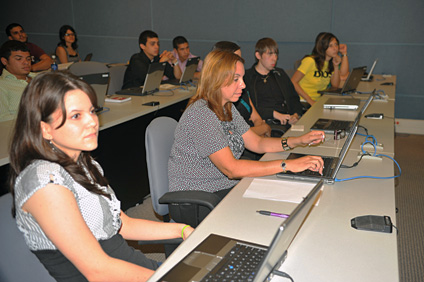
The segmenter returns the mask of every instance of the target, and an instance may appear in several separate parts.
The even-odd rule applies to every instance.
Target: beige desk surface
[[[288,257],[281,269],[290,274],[295,281],[399,281],[396,233],[389,234],[354,230],[350,225],[350,220],[356,216],[367,215],[389,215],[396,226],[394,179],[370,179],[362,178],[324,186],[319,205],[314,208],[290,247]],[[284,219],[261,216],[255,212],[262,209],[289,214],[297,204],[259,199],[244,198],[243,195],[253,178],[244,178],[196,229],[190,237],[170,256],[149,281],[156,281],[183,257],[211,233],[232,237],[264,245],[269,245],[278,227]],[[340,169],[337,179],[368,175],[384,177],[394,175],[394,165],[391,159],[385,158],[379,160],[363,160],[357,167],[350,169]],[[392,119],[374,120],[361,119],[361,124],[367,127],[370,134],[374,134],[380,142],[385,142],[384,150],[394,154],[394,127]],[[307,132],[318,117],[333,119],[355,120],[357,111],[329,111],[322,108],[324,97],[301,118],[300,122]],[[336,141],[329,137],[321,146],[297,148],[294,152],[332,156],[337,156],[345,140]],[[394,100],[390,99],[386,102],[374,102],[364,114],[381,112],[394,117]],[[343,163],[349,165],[355,162],[363,139],[357,135]],[[285,159],[289,152],[266,154],[262,160]],[[365,85],[361,83],[360,91],[373,91],[376,82]],[[298,136],[305,132],[289,131],[285,136]],[[388,88],[385,93],[394,98],[394,87]],[[273,175],[262,178],[277,180],[277,176]],[[288,281],[276,276],[272,281]],[[396,76],[389,79],[395,83]],[[361,100],[364,95],[358,95]]]
[[[131,101],[120,103],[110,103],[106,102],[104,105],[105,108],[109,108],[110,110],[99,114],[100,130],[106,129],[122,123],[158,110],[190,98],[195,92],[195,88],[193,87],[182,89],[178,89],[174,88],[173,91],[159,92],[154,95],[150,95],[141,97],[137,96],[131,96]],[[8,151],[9,141],[10,140],[14,124],[14,120],[10,121],[0,122],[0,130],[1,134],[0,143],[0,166],[4,165],[9,163]],[[143,106],[142,104],[151,101],[160,101],[160,106]],[[167,86],[161,86],[162,89]]]
[[[393,75],[389,77],[383,77],[383,75],[373,75],[374,77],[373,81],[369,82],[361,82],[358,86],[357,90],[361,92],[371,92],[375,89],[384,91],[386,95],[388,95],[389,99],[395,99],[395,96],[397,79],[395,75]],[[393,85],[380,85],[383,83],[387,83],[385,82],[393,83]]]
[[[394,187],[394,179],[382,180],[359,179],[324,186],[323,193],[318,206],[314,208],[289,249],[289,255],[281,269],[289,273],[296,281],[398,281],[398,269],[396,237],[395,233],[390,234],[382,233],[359,231],[350,227],[350,219],[357,216],[366,215],[389,215],[396,226]],[[185,242],[170,256],[149,281],[156,281],[209,234],[213,233],[248,241],[264,245],[269,245],[278,226],[282,223],[283,219],[258,215],[256,211],[262,209],[289,214],[297,206],[292,203],[246,198],[243,195],[253,178],[246,178],[241,181],[201,224]],[[340,172],[340,178],[352,177],[359,175],[367,175],[372,167],[374,175],[385,176],[393,172],[393,164],[391,160],[384,159],[377,164],[369,162],[365,162],[353,169],[346,169]],[[338,154],[335,148],[314,148],[320,153],[330,155]],[[266,154],[266,160],[284,158],[288,153]],[[352,162],[356,159],[356,152],[347,154],[346,164]],[[275,176],[269,176],[264,178],[278,180]],[[287,281],[275,277],[272,281]],[[283,186],[285,182],[280,180]]]

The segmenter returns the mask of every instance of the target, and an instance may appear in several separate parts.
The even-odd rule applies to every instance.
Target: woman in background
[[[57,46],[56,51],[56,55],[60,62],[60,63],[77,62],[81,61],[79,54],[77,50],[78,45],[77,44],[78,39],[75,30],[71,26],[67,25],[63,25],[59,31],[59,35],[60,41]]]
[[[120,203],[105,177],[102,168],[88,153],[97,147],[99,124],[95,109],[97,105],[96,97],[93,88],[73,75],[59,72],[41,74],[34,78],[25,90],[21,99],[10,151],[10,186],[14,201],[13,211],[19,228],[29,248],[57,281],[146,281],[158,266],[157,262],[147,258],[139,251],[129,247],[125,240],[151,240],[176,238],[182,236],[184,240],[194,229],[184,224],[156,222],[128,217],[120,208]]]
[[[315,44],[311,55],[305,56],[302,60],[301,64],[294,74],[291,80],[298,94],[301,96],[301,100],[305,101],[312,106],[321,96],[318,92],[327,88],[330,83],[335,87],[339,87],[341,80],[341,76],[345,78],[349,72],[349,68],[346,45],[339,45],[339,41],[332,33],[322,32],[316,37]],[[341,56],[339,56],[339,52],[341,52]]]
[[[177,126],[168,166],[170,191],[199,190],[215,193],[218,197],[223,198],[238,182],[242,177],[258,177],[288,171],[298,172],[308,169],[322,173],[323,162],[320,156],[308,156],[293,160],[254,161],[239,159],[245,148],[257,153],[280,152],[298,146],[316,145],[322,142],[325,138],[323,131],[312,131],[299,137],[269,138],[259,136],[253,131],[233,105],[240,97],[245,86],[243,79],[244,73],[244,60],[239,56],[230,52],[215,50],[207,55],[204,64],[196,93],[191,99]]]

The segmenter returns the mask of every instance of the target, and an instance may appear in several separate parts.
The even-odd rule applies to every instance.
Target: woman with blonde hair
[[[236,54],[224,51],[215,50],[207,54],[196,94],[190,100],[187,107],[180,120],[175,132],[175,138],[169,161],[169,182],[171,191],[188,190],[200,190],[215,193],[222,199],[243,177],[257,177],[285,171],[291,171],[296,172],[308,169],[322,173],[323,160],[316,156],[308,156],[294,160],[278,160],[263,162],[239,159],[245,148],[257,153],[278,152],[299,146],[314,145],[323,141],[324,133],[320,131],[313,131],[299,137],[279,138],[268,138],[259,136],[253,132],[233,104],[239,99],[245,86],[243,79],[244,71],[244,60]]]

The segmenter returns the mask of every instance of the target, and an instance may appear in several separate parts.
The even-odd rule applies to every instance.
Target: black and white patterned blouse
[[[239,160],[244,150],[244,143],[242,135],[248,131],[250,127],[232,104],[232,114],[233,120],[229,122],[220,121],[214,112],[208,108],[206,101],[202,100],[198,100],[187,109],[182,116],[176,129],[174,143],[172,148],[168,166],[170,191],[197,190],[212,192],[230,188],[237,184],[239,180],[231,180],[226,176],[213,164],[209,158],[210,155],[226,147],[230,148],[235,158]]]
[[[115,235],[121,227],[120,212],[120,204],[111,188],[98,186],[99,188],[111,195],[111,200],[104,196],[92,193],[87,190],[75,181],[63,167],[58,164],[43,160],[36,160],[23,170],[17,178],[15,186],[16,222],[20,230],[24,235],[25,240],[29,248],[34,251],[41,250],[55,250],[57,249],[53,244],[46,236],[32,215],[22,210],[22,207],[25,203],[34,193],[48,184],[52,183],[63,186],[71,191],[74,195],[81,213],[87,225],[97,240],[103,240],[108,239]],[[103,173],[99,164],[93,160],[93,163],[98,167],[100,172]]]

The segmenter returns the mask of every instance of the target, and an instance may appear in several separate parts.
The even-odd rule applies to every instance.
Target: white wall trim
[[[398,133],[417,134],[424,135],[424,120],[401,119],[400,119],[395,119],[395,132]]]

